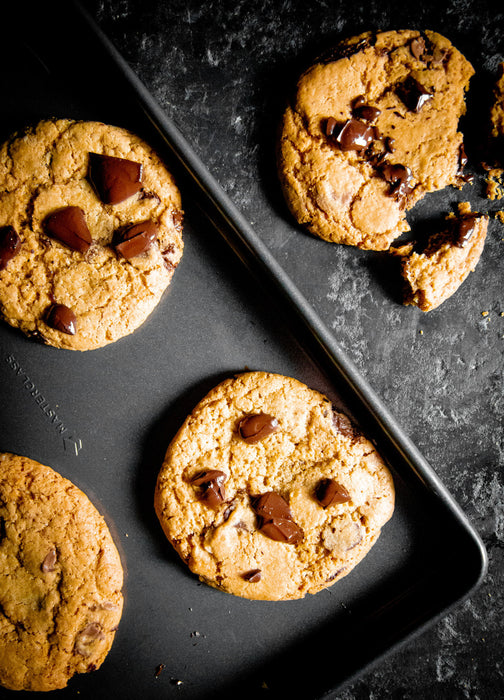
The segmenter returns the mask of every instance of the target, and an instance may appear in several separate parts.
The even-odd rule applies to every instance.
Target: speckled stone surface
[[[483,584],[467,601],[338,695],[338,700],[369,698],[497,698],[504,690],[502,621],[504,610],[504,447],[503,418],[504,300],[503,294],[504,226],[492,217],[485,249],[479,265],[453,297],[429,315],[400,305],[397,278],[387,256],[330,245],[313,238],[294,225],[284,205],[276,178],[273,151],[276,126],[287,91],[313,56],[336,40],[373,28],[428,28],[446,35],[471,61],[476,70],[468,100],[469,113],[461,125],[466,134],[469,169],[477,174],[474,184],[428,196],[407,217],[416,230],[428,231],[461,201],[470,201],[473,207],[489,213],[504,207],[503,202],[484,200],[484,177],[477,165],[483,131],[474,127],[487,119],[487,97],[504,52],[504,13],[495,2],[480,0],[454,0],[448,4],[429,2],[335,2],[288,0],[281,2],[209,2],[149,0],[85,0],[84,4],[120,50],[169,116],[175,121],[209,168],[319,313],[323,320],[435,469],[484,539],[489,555],[489,571]]]

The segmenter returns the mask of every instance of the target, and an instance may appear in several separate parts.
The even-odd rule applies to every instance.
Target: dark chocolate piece
[[[239,421],[238,430],[241,438],[248,444],[254,444],[262,440],[279,429],[279,424],[276,418],[267,414],[261,413],[259,414],[246,416]]]
[[[0,270],[5,269],[9,261],[17,255],[21,246],[21,240],[14,228],[9,225],[4,227],[0,228]]]
[[[364,38],[350,45],[342,43],[324,53],[317,59],[317,63],[328,63],[344,58],[348,58],[357,53],[373,45],[376,39],[372,37],[370,38]]]
[[[332,421],[334,427],[336,431],[349,438],[355,438],[355,431],[353,426],[349,418],[343,413],[337,411],[333,411]]]
[[[411,76],[409,76],[405,81],[396,87],[396,92],[401,100],[409,110],[417,113],[433,98],[433,94],[428,91],[424,86]]]
[[[91,235],[88,228],[83,210],[76,206],[69,206],[58,210],[47,216],[44,221],[43,225],[45,233],[50,237],[57,240],[71,249],[82,253],[86,253],[92,243]]]
[[[359,120],[362,120],[370,123],[376,120],[379,115],[381,114],[381,110],[366,103],[364,96],[361,95],[354,100],[352,107],[352,116]]]
[[[211,508],[216,509],[225,499],[225,490],[223,485],[228,476],[220,470],[209,470],[201,472],[191,479],[191,484],[201,488],[199,499]]]
[[[386,162],[380,165],[379,171],[383,177],[391,186],[389,192],[390,195],[400,202],[404,200],[408,193],[412,191],[413,187],[413,180],[411,171],[409,167],[399,164],[393,164]]]
[[[479,215],[477,214],[468,214],[456,220],[453,228],[454,236],[454,245],[461,248],[465,248],[475,230],[477,219],[478,221]]]
[[[293,520],[275,517],[268,520],[263,521],[259,529],[264,535],[273,540],[290,544],[297,544],[303,540],[304,532]]]
[[[425,40],[421,35],[420,37],[412,39],[410,43],[410,50],[413,56],[418,60],[420,60],[425,52],[426,48]]]
[[[261,579],[261,570],[259,569],[255,569],[249,571],[242,574],[242,578],[246,581],[251,583],[255,583],[260,581]]]
[[[342,125],[339,125],[339,129],[333,131],[332,137],[343,151],[347,151],[352,150],[361,151],[366,149],[374,139],[374,129],[365,123],[355,119],[350,119]]]
[[[267,519],[274,517],[278,517],[288,519],[292,519],[292,514],[288,504],[282,496],[275,492],[267,492],[256,498],[253,503],[253,510],[261,517]]]
[[[256,498],[253,503],[253,507],[259,518],[259,530],[265,535],[271,539],[290,544],[298,544],[303,538],[304,534],[301,528],[293,521],[292,514],[288,505],[281,495],[275,492],[268,492]]]
[[[70,308],[62,304],[53,304],[48,311],[46,318],[46,322],[48,325],[56,330],[63,332],[70,335],[74,335],[76,332],[76,315]]]
[[[147,220],[129,226],[116,232],[114,246],[115,250],[123,257],[129,260],[147,251],[156,239],[159,228],[157,224],[151,220]]]
[[[55,549],[51,549],[45,557],[40,569],[45,573],[49,572],[53,572],[55,570],[55,566],[57,559],[57,553]]]
[[[351,497],[346,488],[333,479],[329,478],[325,478],[319,482],[315,490],[315,494],[316,498],[322,507],[325,508],[332,505],[344,503],[350,501]]]
[[[332,136],[337,125],[337,120],[333,117],[329,117],[326,122],[325,128],[325,132],[326,136]]]
[[[388,136],[384,138],[384,143],[386,151],[391,154],[395,151],[395,140],[392,136]]]
[[[142,186],[143,165],[127,159],[114,157],[102,154],[90,153],[88,177],[102,203],[115,205],[138,193]]]

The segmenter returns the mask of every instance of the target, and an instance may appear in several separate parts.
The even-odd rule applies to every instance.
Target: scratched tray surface
[[[219,381],[243,369],[261,369],[294,376],[340,402],[340,390],[319,369],[296,339],[296,328],[287,329],[274,302],[245,271],[236,256],[185,192],[191,189],[179,173],[186,214],[184,257],[166,294],[147,322],[134,334],[100,350],[83,353],[56,350],[29,340],[4,323],[0,323],[0,450],[23,454],[49,465],[81,487],[106,518],[120,550],[125,570],[125,610],[113,647],[100,671],[74,678],[60,696],[94,697],[172,697],[191,698],[255,696],[266,685],[271,696],[320,697],[462,596],[478,577],[481,560],[471,536],[439,495],[419,475],[392,463],[397,492],[396,512],[375,547],[356,570],[332,588],[303,600],[280,603],[245,601],[202,585],[183,565],[164,538],[152,506],[155,479],[168,442],[197,401]],[[0,138],[5,139],[12,130],[51,116],[99,120],[129,128],[158,146],[170,166],[177,170],[134,99],[88,29],[67,5],[58,9],[68,14],[65,36],[57,32],[51,15],[31,16],[21,35],[4,37],[0,50],[6,70],[0,78],[4,105],[0,113]],[[86,61],[62,60],[62,56],[86,56]],[[1,698],[16,694],[0,689]],[[154,671],[163,663],[164,669],[157,678]]]

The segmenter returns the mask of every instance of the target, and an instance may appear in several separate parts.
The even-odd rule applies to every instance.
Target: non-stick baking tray
[[[130,128],[154,145],[177,177],[186,213],[184,256],[171,285],[155,312],[136,333],[104,348],[84,353],[53,349],[36,343],[4,324],[0,324],[0,450],[23,454],[49,465],[81,487],[106,518],[120,550],[126,574],[124,614],[111,651],[99,671],[74,678],[58,696],[148,698],[270,697],[311,698],[330,696],[362,670],[433,621],[470,593],[486,572],[486,555],[482,542],[428,464],[338,346],[256,234],[207,171],[177,127],[164,114],[117,52],[76,4],[56,3],[10,7],[0,47],[2,59],[0,137],[50,116],[97,120]],[[347,409],[376,444],[393,472],[397,493],[396,511],[373,550],[351,574],[329,589],[299,601],[279,602],[246,601],[202,585],[183,565],[165,539],[152,508],[154,484],[168,442],[197,401],[220,380],[248,368],[289,374],[324,392]],[[15,694],[0,689],[1,697]]]

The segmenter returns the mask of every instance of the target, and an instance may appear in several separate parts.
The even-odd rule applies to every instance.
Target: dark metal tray
[[[77,5],[63,2],[40,8],[9,8],[18,18],[7,25],[16,29],[2,40],[0,137],[50,116],[99,120],[133,129],[156,147],[178,179],[186,213],[184,258],[156,312],[132,335],[102,349],[85,353],[57,350],[32,342],[5,324],[0,324],[0,450],[24,454],[56,469],[83,489],[106,518],[121,552],[126,574],[124,615],[111,651],[99,672],[74,678],[60,696],[147,698],[267,697],[314,698],[332,694],[348,680],[460,601],[480,582],[486,568],[486,554],[481,541],[432,470],[346,356],[261,241],[119,55]],[[375,442],[393,471],[397,493],[396,511],[373,550],[351,574],[330,589],[300,601],[281,603],[245,601],[202,585],[178,559],[163,536],[152,506],[155,479],[169,440],[197,401],[220,380],[246,368],[273,371],[294,376],[345,406]],[[157,678],[155,672],[160,663],[166,666]],[[15,694],[0,690],[2,698]],[[42,393],[43,405],[34,401]]]

